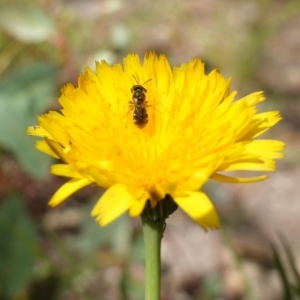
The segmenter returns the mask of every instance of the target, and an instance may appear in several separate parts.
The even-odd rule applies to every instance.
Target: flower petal
[[[46,142],[45,140],[39,140],[41,141],[37,141],[35,146],[36,146],[37,149],[46,154],[48,154],[48,155],[53,157],[59,159],[59,157],[51,148]]]
[[[143,199],[140,199],[138,202],[138,200],[134,202],[132,206],[130,207],[129,214],[131,217],[135,217],[139,216],[143,212],[145,205],[147,201],[147,198]]]
[[[64,151],[65,148],[63,146],[56,142],[49,139],[45,138],[45,140],[53,152],[66,163],[70,163],[71,161],[67,154]]]
[[[212,179],[222,182],[231,183],[249,183],[262,181],[267,179],[269,177],[266,175],[264,175],[253,177],[248,178],[232,177],[227,176],[216,173],[212,175],[211,178]]]
[[[202,227],[206,232],[208,228],[219,228],[219,219],[217,214],[212,203],[208,197],[204,193],[200,192],[185,192],[186,196],[182,197],[177,197],[173,199],[181,208],[183,210]]]
[[[242,137],[243,140],[249,140],[251,139],[259,136],[265,132],[272,127],[282,119],[279,112],[277,111],[271,111],[267,112],[261,113],[255,115],[249,125],[249,126],[246,131]]]
[[[55,164],[51,166],[51,173],[55,175],[67,177],[77,179],[81,179],[84,177],[79,173],[77,171],[73,165],[63,164]]]
[[[114,184],[104,193],[95,206],[90,214],[99,222],[101,226],[105,226],[114,220],[122,214],[131,207],[135,200],[135,199],[129,192],[126,186],[122,184]]]
[[[231,155],[228,155],[227,159],[222,163],[216,171],[234,171],[239,170],[260,171],[274,172],[276,168],[276,165],[274,159],[285,157],[282,151],[285,146],[285,144],[280,141],[274,140],[253,140],[251,141],[243,141],[236,144],[236,148],[231,149]],[[235,150],[234,149],[242,151],[238,154],[233,155]]]
[[[284,155],[282,152],[283,148],[284,150],[285,145],[283,142],[276,140],[254,140],[250,141],[247,141],[243,142],[244,144],[245,153],[250,154],[258,156],[256,157],[262,156],[266,157],[270,159],[276,159],[284,157]]]
[[[28,126],[26,129],[26,134],[30,136],[33,136],[46,137],[50,139],[53,139],[51,135],[42,127],[37,125],[31,125],[33,126]]]
[[[76,192],[78,190],[90,184],[92,182],[91,181],[85,178],[81,178],[83,179],[72,179],[59,188],[49,201],[49,205],[53,206],[57,206],[72,194]]]

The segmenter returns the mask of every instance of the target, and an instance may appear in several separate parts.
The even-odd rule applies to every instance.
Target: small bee
[[[134,85],[131,89],[132,95],[132,101],[128,102],[132,105],[129,105],[134,108],[133,115],[133,121],[136,126],[140,128],[143,128],[148,122],[148,114],[146,108],[147,107],[146,94],[147,90],[141,85],[137,84],[138,85]],[[151,79],[150,79],[144,83],[143,84],[143,85],[150,81]],[[133,76],[135,79],[137,81],[135,77]]]

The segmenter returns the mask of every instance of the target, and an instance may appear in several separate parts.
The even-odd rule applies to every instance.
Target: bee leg
[[[132,112],[134,109],[134,103],[130,101],[129,100],[129,105],[126,112],[124,117],[126,118],[130,112]]]
[[[144,103],[144,107],[151,107],[153,105],[148,104],[148,101],[145,101]]]

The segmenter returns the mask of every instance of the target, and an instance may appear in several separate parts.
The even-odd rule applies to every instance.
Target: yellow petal
[[[51,173],[55,175],[67,177],[76,179],[80,179],[84,177],[79,173],[77,171],[74,167],[73,165],[61,164],[56,164],[51,166]]]
[[[59,159],[59,157],[49,146],[46,142],[45,140],[39,140],[41,141],[37,141],[35,146],[36,146],[37,149],[46,154],[48,154],[48,155],[53,157]]]
[[[244,145],[245,153],[254,155],[258,157],[263,156],[270,159],[276,159],[284,157],[282,151],[286,145],[282,142],[277,140],[254,140],[252,141],[247,141],[243,142]]]
[[[253,158],[249,158],[247,162],[240,161],[234,162],[232,161],[228,167],[221,168],[220,170],[225,171],[237,171],[241,170],[256,171],[264,171],[271,172],[275,171],[276,165],[274,161],[269,159],[258,159],[255,157],[251,157]]]
[[[145,205],[147,201],[147,198],[143,198],[145,199],[139,199],[141,200],[136,199],[131,207],[130,206],[129,214],[131,217],[135,217],[140,216],[144,209]]]
[[[81,178],[83,179],[73,179],[69,181],[59,188],[50,200],[49,205],[54,206],[56,206],[60,204],[61,203],[72,194],[79,190],[80,189],[90,184],[92,182],[91,181],[85,178]]]
[[[52,137],[45,129],[40,126],[36,125],[31,125],[33,126],[28,126],[26,129],[26,134],[30,136],[49,137],[47,138],[52,139]]]
[[[45,138],[45,139],[47,143],[51,149],[58,157],[64,161],[64,162],[69,163],[70,161],[69,157],[68,157],[65,152],[64,154],[64,150],[63,146],[56,142]]]
[[[240,99],[243,101],[247,101],[245,102],[250,106],[256,105],[257,104],[265,100],[265,98],[262,91],[258,91],[250,94]]]
[[[183,211],[184,211],[202,227],[206,232],[210,228],[219,228],[219,219],[217,214],[212,203],[208,197],[204,193],[200,192],[185,192],[186,196],[182,197],[177,197],[173,199]]]
[[[253,118],[253,119],[249,125],[249,127],[246,131],[242,137],[243,140],[249,140],[251,139],[259,136],[265,132],[272,127],[282,119],[279,112],[277,111],[269,111],[271,112],[267,112],[256,114]]]
[[[101,226],[105,226],[114,220],[130,208],[135,200],[135,199],[129,192],[126,186],[122,184],[115,184],[108,189],[102,196],[93,209],[91,215],[99,222]]]
[[[230,183],[249,183],[262,181],[267,179],[268,177],[267,175],[263,175],[254,177],[247,178],[231,177],[216,173],[212,175],[211,178],[212,179],[223,182]]]

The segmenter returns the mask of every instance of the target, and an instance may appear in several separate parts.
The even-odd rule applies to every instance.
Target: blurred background
[[[162,244],[162,300],[224,299],[229,300],[247,299],[261,300],[299,299],[300,279],[299,273],[300,265],[300,184],[299,146],[300,141],[300,1],[264,0],[167,0],[163,1],[79,0],[0,1],[0,299],[59,300],[95,299],[130,300],[144,299],[144,256],[140,219],[130,219],[125,215],[104,229],[100,228],[90,216],[91,208],[102,192],[94,187],[87,188],[72,196],[66,203],[55,209],[50,208],[47,202],[64,180],[49,174],[49,167],[53,160],[34,149],[35,139],[24,135],[26,126],[36,124],[36,116],[51,109],[59,109],[57,101],[62,86],[69,82],[76,85],[79,72],[87,65],[93,68],[95,60],[105,59],[109,63],[121,62],[126,53],[139,53],[142,58],[147,49],[166,54],[173,66],[200,56],[205,63],[207,72],[218,66],[226,77],[233,77],[233,89],[237,89],[240,97],[258,90],[264,90],[268,100],[260,106],[261,110],[280,110],[284,118],[267,136],[287,142],[286,159],[278,162],[278,171],[265,182],[243,185],[233,185],[210,182],[204,188],[215,204],[223,224],[220,230],[206,233],[178,209],[168,220]]]

